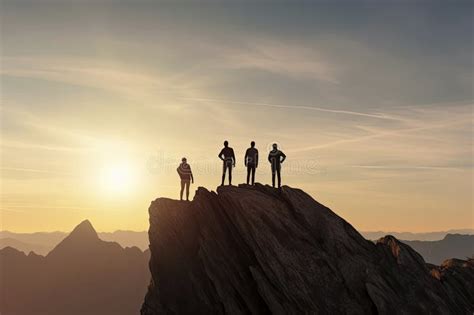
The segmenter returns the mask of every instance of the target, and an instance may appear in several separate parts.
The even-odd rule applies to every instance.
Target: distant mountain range
[[[26,253],[33,251],[37,254],[46,255],[60,242],[69,234],[65,232],[46,232],[24,233],[18,233],[7,231],[0,231],[0,249],[9,246],[17,249]],[[135,246],[141,249],[142,251],[148,249],[148,233],[145,231],[128,231],[119,230],[112,232],[101,232],[97,233],[101,240],[119,243],[122,247],[131,247]]]
[[[54,247],[52,246],[47,246],[42,244],[32,243],[28,243],[14,238],[8,237],[4,238],[0,238],[0,249],[2,249],[6,247],[11,247],[23,252],[26,253],[34,252],[41,255],[45,255]]]
[[[411,247],[423,256],[426,262],[439,265],[449,257],[461,259],[474,258],[474,235],[447,234],[444,239],[436,241],[401,241],[403,242]]]
[[[473,245],[474,233],[474,229],[458,229],[454,230],[421,233],[401,232],[386,232],[382,231],[360,232],[367,239],[372,240],[376,240],[387,235],[392,235],[401,240],[412,247],[422,255],[426,261],[435,264],[439,264],[448,258],[458,258],[463,259],[474,254]],[[0,249],[7,247],[12,247],[27,254],[32,251],[37,254],[45,256],[59,243],[68,235],[66,232],[47,232],[25,233],[16,233],[8,231],[0,231]],[[118,243],[123,247],[131,247],[135,246],[139,248],[143,251],[148,249],[149,240],[147,231],[130,231],[119,230],[112,232],[101,232],[97,233],[101,240]]]
[[[60,242],[69,234],[65,232],[46,232],[24,233],[18,233],[6,231],[0,231],[0,248],[10,246],[26,253],[33,251],[37,254],[46,255]]]
[[[27,315],[92,314],[106,314],[122,315],[138,313],[150,279],[148,264],[150,256],[148,248],[148,232],[118,231],[110,233],[97,233],[90,222],[86,220],[77,226],[69,235],[63,232],[15,233],[4,231],[0,232],[0,262],[2,270],[0,274],[0,314],[5,315],[16,314]],[[474,235],[444,234],[448,232],[418,233],[392,233],[398,235],[426,238],[444,237],[440,240],[432,241],[403,241],[422,255],[426,262],[438,265],[448,258],[464,259],[474,255]],[[366,238],[373,239],[386,232],[363,232]],[[474,230],[460,230],[465,233],[474,232]]]
[[[382,231],[365,231],[360,232],[366,239],[371,240],[376,240],[387,235],[391,235],[396,237],[398,239],[410,241],[416,240],[421,241],[433,241],[442,240],[446,235],[451,234],[455,234],[474,235],[474,229],[452,229],[447,231],[428,232],[422,233],[402,232],[398,232],[388,231],[390,232]]]
[[[107,314],[126,315],[138,313],[150,279],[148,264],[150,253],[148,249],[144,252],[137,247],[130,247],[124,248],[115,242],[109,242],[101,240],[89,221],[84,221],[79,225],[45,256],[41,256],[32,252],[27,255],[13,247],[6,247],[0,250],[0,259],[2,271],[0,275],[0,315],[55,315],[64,314],[77,315],[88,314],[92,315]],[[56,233],[49,234],[41,234],[43,242],[46,238],[52,242],[60,234]],[[17,241],[16,245],[27,246]],[[10,244],[16,244],[10,239]]]

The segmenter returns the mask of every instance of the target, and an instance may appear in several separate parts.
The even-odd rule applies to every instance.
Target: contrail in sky
[[[287,151],[296,152],[300,152],[313,150],[325,148],[342,144],[349,143],[358,142],[366,140],[388,136],[394,136],[412,132],[434,129],[448,127],[456,125],[461,124],[472,122],[472,119],[462,119],[455,121],[437,124],[421,126],[403,129],[400,129],[385,131],[363,136],[351,138],[338,140],[329,143],[318,145],[305,147],[289,150]]]
[[[399,121],[405,121],[404,119],[396,117],[389,116],[384,114],[373,114],[353,111],[341,110],[309,106],[291,105],[275,104],[252,102],[235,101],[201,98],[179,98],[185,100],[197,101],[219,103],[225,103],[238,104],[250,106],[269,107],[275,108],[296,109],[310,110],[324,112],[340,114],[360,116],[381,119]]]

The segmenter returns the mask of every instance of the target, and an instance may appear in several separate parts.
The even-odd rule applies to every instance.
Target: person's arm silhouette
[[[223,161],[224,161],[224,158],[222,157],[224,152],[223,153],[224,149],[222,149],[218,155],[219,158]]]
[[[192,171],[190,166],[189,165],[189,170],[190,174],[191,182],[194,183],[194,180]]]
[[[286,155],[282,152],[280,150],[281,156],[282,158],[280,163],[283,163],[285,161],[286,157]]]
[[[234,152],[232,148],[231,149],[231,156],[233,163],[234,168],[236,164],[236,160]]]
[[[255,159],[255,166],[257,169],[258,165],[258,158],[259,158],[258,154],[258,150],[256,148]]]
[[[244,161],[244,165],[247,166],[247,162],[249,161],[247,161],[249,153],[249,149],[247,149],[245,154]]]

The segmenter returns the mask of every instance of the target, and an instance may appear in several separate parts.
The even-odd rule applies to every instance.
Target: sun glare
[[[104,166],[102,170],[101,179],[101,183],[103,188],[107,191],[113,193],[124,193],[128,192],[133,188],[135,179],[135,175],[133,169],[129,163],[123,162],[116,162],[114,163],[110,163]]]

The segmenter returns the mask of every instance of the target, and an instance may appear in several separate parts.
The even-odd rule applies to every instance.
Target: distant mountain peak
[[[57,245],[47,256],[53,256],[60,255],[67,256],[72,253],[76,254],[86,252],[95,246],[95,245],[103,243],[98,236],[96,231],[92,225],[89,220],[84,220],[78,225],[74,228],[72,232]]]
[[[68,238],[82,238],[80,239],[88,238],[99,239],[98,235],[96,231],[89,220],[84,220],[78,225],[77,225],[69,235]]]
[[[455,233],[447,233],[443,240],[449,240],[466,239],[474,239],[474,235],[467,235]]]

